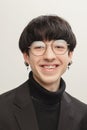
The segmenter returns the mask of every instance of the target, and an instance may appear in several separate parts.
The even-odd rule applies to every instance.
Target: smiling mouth
[[[59,66],[57,65],[43,65],[40,67],[42,67],[46,69],[54,69]]]

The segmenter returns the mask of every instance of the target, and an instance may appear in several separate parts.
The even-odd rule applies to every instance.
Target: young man
[[[74,34],[68,22],[65,20],[59,17],[54,15],[54,16],[49,15],[47,16],[40,16],[32,20],[25,28],[22,33],[20,37],[19,43],[19,47],[21,51],[23,54],[24,60],[26,65],[31,67],[31,71],[29,75],[29,79],[24,83],[15,89],[5,93],[0,96],[0,130],[87,130],[87,105],[81,102],[67,93],[65,90],[66,86],[65,82],[62,78],[62,75],[67,69],[72,62],[72,57],[74,49],[76,45],[76,39]]]

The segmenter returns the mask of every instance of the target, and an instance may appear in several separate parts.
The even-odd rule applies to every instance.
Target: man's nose
[[[52,60],[56,58],[56,55],[53,51],[51,47],[47,47],[47,48],[44,54],[44,58],[47,59]]]

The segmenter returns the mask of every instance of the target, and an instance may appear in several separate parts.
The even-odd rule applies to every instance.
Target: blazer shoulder
[[[83,109],[81,110],[86,110],[87,112],[87,104],[83,102],[75,97],[66,92],[64,94],[64,98],[69,102],[71,103],[73,110],[75,108],[76,110],[76,108],[80,110]]]
[[[2,103],[3,105],[6,101],[6,105],[8,102],[12,102],[14,99],[17,91],[19,91],[26,86],[28,86],[28,80],[24,82],[24,83],[13,89],[1,94],[0,97],[0,107]]]
[[[16,107],[15,102],[15,100],[18,94],[20,98],[20,93],[24,91],[25,89],[27,91],[26,87],[27,89],[28,87],[27,88],[28,84],[28,81],[27,81],[25,82],[19,86],[11,90],[0,95],[0,130],[2,129],[5,130],[5,129],[8,130],[18,130],[18,127],[16,127],[16,122],[14,114],[16,113],[14,113],[16,109],[17,108],[18,110],[18,107]],[[21,98],[24,99],[23,95]]]

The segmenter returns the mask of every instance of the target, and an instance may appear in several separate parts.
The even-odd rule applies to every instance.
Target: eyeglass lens
[[[63,40],[59,39],[61,40],[56,40],[52,42],[51,47],[54,53],[60,55],[60,54],[64,54],[67,50],[68,49],[68,45],[66,41],[64,40]],[[46,50],[48,45],[42,41],[36,41],[32,43],[30,47],[29,47],[32,53],[33,54],[38,56],[39,55],[43,55],[44,54]]]

